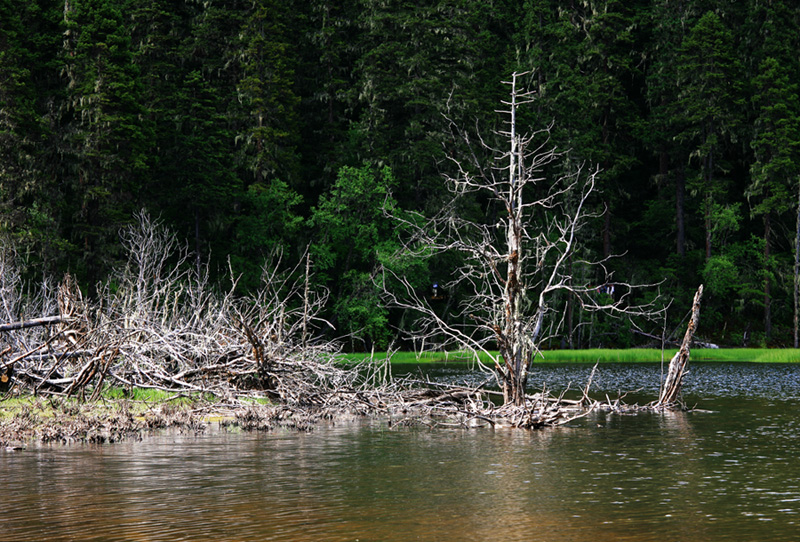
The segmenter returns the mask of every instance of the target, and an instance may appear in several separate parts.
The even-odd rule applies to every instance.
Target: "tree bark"
[[[504,328],[499,337],[505,363],[504,384],[504,397],[507,404],[524,405],[528,370],[532,354],[521,316],[522,288],[520,267],[522,260],[523,241],[522,236],[523,231],[522,218],[523,207],[522,180],[518,178],[520,166],[524,159],[516,131],[516,115],[517,103],[516,74],[513,75],[510,109],[510,127],[509,178],[507,200],[507,245],[506,249],[507,267],[504,296]]]
[[[707,156],[705,161],[706,165],[705,170],[706,183],[705,220],[705,249],[706,261],[710,260],[712,253],[712,231],[713,183],[713,146]]]
[[[705,233],[705,257],[706,261],[710,260],[712,253],[712,242],[711,227],[712,229],[711,218],[712,196],[710,192],[707,192],[705,199],[704,223]]]
[[[667,375],[658,400],[653,406],[656,408],[663,408],[675,403],[677,400],[681,390],[683,377],[686,372],[690,355],[690,346],[695,332],[699,323],[700,304],[704,287],[701,285],[698,289],[694,297],[692,309],[692,314],[683,340],[680,348],[671,360],[669,366]]]
[[[605,260],[611,256],[611,217],[610,206],[611,204],[608,198],[604,199],[605,211],[603,221],[602,243],[603,247],[603,256]]]

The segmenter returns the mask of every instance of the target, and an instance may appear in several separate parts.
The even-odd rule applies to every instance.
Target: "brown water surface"
[[[307,433],[286,432],[237,434],[213,428],[206,435],[171,433],[113,445],[36,446],[17,452],[0,452],[0,540],[83,541],[473,541],[692,541],[800,540],[800,431],[796,417],[800,403],[792,379],[800,382],[800,367],[763,369],[760,386],[771,378],[780,391],[769,386],[755,394],[750,375],[737,385],[736,370],[725,367],[718,378],[731,380],[704,394],[696,389],[695,396],[709,412],[624,416],[599,414],[562,428],[535,432],[496,429],[450,430],[395,428],[376,420],[329,425]]]

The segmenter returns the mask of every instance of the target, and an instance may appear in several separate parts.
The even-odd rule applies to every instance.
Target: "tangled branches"
[[[210,285],[206,274],[197,272],[188,252],[162,224],[142,212],[136,226],[123,231],[122,238],[128,257],[125,267],[98,288],[98,294],[91,302],[83,295],[75,279],[67,274],[57,287],[46,281],[37,291],[24,291],[14,251],[8,246],[0,247],[0,305],[5,322],[12,322],[0,336],[0,390],[94,401],[108,385],[130,391],[136,388],[163,390],[203,397],[213,396],[217,404],[232,407],[232,417],[254,418],[247,423],[258,427],[269,425],[270,419],[252,412],[253,399],[266,399],[291,411],[326,416],[333,413],[382,414],[399,423],[415,422],[457,424],[500,424],[531,428],[561,424],[583,413],[544,393],[529,397],[521,405],[498,407],[493,400],[493,392],[390,377],[388,360],[351,367],[336,363],[337,345],[321,338],[320,330],[330,325],[318,316],[327,296],[309,289],[309,261],[286,269],[277,257],[264,271],[261,289],[248,296],[235,295],[236,280],[224,292]]]
[[[13,384],[23,391],[96,399],[106,382],[125,388],[132,387],[211,394],[235,402],[240,398],[267,395],[290,404],[307,400],[309,390],[357,387],[360,373],[343,369],[330,361],[337,347],[313,333],[326,323],[317,316],[326,296],[309,291],[306,276],[298,269],[284,269],[279,258],[264,268],[262,287],[252,296],[235,296],[235,279],[225,292],[210,286],[207,273],[188,264],[190,255],[167,228],[144,213],[138,215],[138,224],[122,232],[123,245],[128,255],[126,266],[99,288],[95,301],[86,300],[73,277],[67,275],[56,289],[47,281],[36,292],[24,292],[17,259],[12,247],[4,246],[0,252],[0,316],[9,323],[57,312],[57,317],[45,319],[47,325],[20,328],[0,335],[0,371],[8,389]]]

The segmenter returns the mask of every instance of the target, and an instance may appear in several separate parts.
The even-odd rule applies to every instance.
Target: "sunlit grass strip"
[[[561,362],[584,363],[623,363],[646,362],[659,362],[663,359],[668,361],[674,354],[676,350],[667,350],[663,351],[656,349],[587,349],[585,350],[551,350],[542,352],[541,356],[537,356],[536,361],[548,363]]]
[[[731,348],[727,349],[692,349],[690,358],[694,361],[719,361],[734,362],[739,361],[765,363],[800,363],[800,349],[760,349]]]
[[[581,362],[592,363],[599,362],[603,363],[614,362],[652,362],[669,361],[677,349],[669,349],[662,351],[658,349],[590,349],[588,350],[552,350],[543,352],[543,362]],[[718,349],[692,348],[690,360],[694,362],[747,362],[770,363],[800,363],[800,350],[792,349],[725,348]],[[542,361],[541,357],[536,360]]]
[[[0,393],[0,421],[18,416],[26,410],[43,418],[50,418],[62,416],[67,412],[88,412],[96,415],[116,411],[123,407],[136,416],[142,416],[154,406],[168,404],[173,405],[177,408],[190,408],[196,405],[208,405],[219,401],[213,395],[199,392],[195,393],[179,392],[135,387],[130,389],[124,389],[117,387],[108,387],[103,390],[100,401],[90,403],[82,401],[76,397],[67,398],[61,397],[35,396],[28,394],[17,396],[5,396]],[[239,397],[242,403],[256,406],[273,404],[267,397]],[[223,418],[216,416],[206,421],[216,421]]]
[[[654,363],[671,360],[677,349],[660,350],[656,349],[587,349],[585,350],[551,350],[542,352],[543,358],[537,355],[536,363]],[[691,351],[691,362],[747,362],[770,363],[800,363],[800,349],[783,349],[733,348],[711,349],[696,348]],[[427,352],[423,353],[407,352],[396,352],[392,357],[392,364],[416,364],[450,362],[470,362],[475,360],[469,355],[462,352]],[[340,359],[346,363],[357,363],[369,359],[370,354],[343,354]],[[386,352],[374,353],[374,360],[385,360]],[[480,359],[485,362],[490,361],[484,355]]]
[[[116,400],[127,400],[146,403],[157,404],[170,402],[182,405],[189,405],[199,402],[215,403],[219,399],[212,394],[207,392],[189,392],[182,390],[169,391],[160,389],[136,387],[125,389],[118,387],[109,387],[104,390],[103,397],[107,399]],[[250,398],[244,397],[239,397],[240,402],[261,405],[272,404],[268,398],[254,397]]]

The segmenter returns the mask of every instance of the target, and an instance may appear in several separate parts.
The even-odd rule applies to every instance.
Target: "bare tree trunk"
[[[199,210],[195,207],[194,214],[194,222],[195,230],[194,235],[195,239],[195,259],[196,271],[199,277],[201,272],[201,264],[200,241],[200,223]]]
[[[523,199],[522,188],[524,184],[519,177],[524,158],[521,154],[522,150],[516,130],[516,113],[518,106],[517,75],[515,72],[512,79],[510,110],[510,126],[509,179],[507,199],[507,268],[504,293],[504,325],[498,339],[505,364],[503,375],[504,397],[506,404],[524,405],[528,369],[532,355],[532,349],[524,328],[521,312],[521,304],[523,293],[520,268],[523,256],[523,227],[522,223]]]
[[[572,350],[575,348],[574,343],[574,327],[573,323],[574,313],[574,300],[571,292],[567,292],[566,309],[566,328],[568,349]],[[572,285],[573,263],[572,255],[570,254],[568,268],[569,284],[570,288]]]
[[[304,282],[303,305],[303,317],[302,321],[301,344],[303,351],[307,348],[308,332],[309,306],[309,288],[310,266],[310,247],[308,247],[306,251],[305,274]]]
[[[706,190],[704,218],[705,228],[705,251],[706,261],[710,260],[712,253],[712,230],[713,184],[713,157],[711,149],[705,159],[705,176]]]
[[[704,221],[705,235],[705,255],[706,261],[710,260],[712,254],[711,217],[712,196],[710,192],[706,194],[705,201]]]
[[[602,242],[603,250],[603,258],[606,259],[611,256],[611,214],[610,207],[611,203],[607,197],[604,201],[605,210],[603,220]]]
[[[667,376],[661,391],[659,399],[654,405],[655,408],[664,407],[676,402],[681,390],[683,376],[686,372],[690,355],[690,346],[699,322],[700,304],[704,287],[701,285],[698,289],[694,297],[692,309],[692,314],[685,335],[680,348],[671,360],[669,366]]]
[[[592,214],[585,210],[595,189],[598,169],[586,170],[585,164],[573,162],[551,145],[549,137],[551,126],[525,134],[517,132],[517,108],[533,102],[533,93],[520,88],[521,74],[514,73],[510,82],[510,99],[505,101],[502,113],[508,120],[497,134],[506,142],[502,148],[491,147],[479,136],[476,144],[453,123],[453,131],[468,149],[466,165],[452,158],[458,172],[455,177],[446,176],[448,188],[454,193],[453,203],[468,193],[482,193],[496,203],[497,215],[491,214],[484,223],[465,219],[454,204],[445,205],[433,218],[415,221],[399,216],[394,217],[412,232],[402,250],[403,257],[413,256],[429,258],[432,253],[458,252],[464,256],[463,264],[448,287],[462,289],[464,296],[455,313],[444,318],[406,277],[395,276],[403,286],[399,294],[385,290],[387,297],[396,308],[413,309],[421,314],[417,338],[444,337],[447,342],[489,358],[507,405],[521,406],[526,403],[525,389],[534,356],[541,341],[549,341],[562,332],[565,322],[572,338],[572,305],[587,310],[650,317],[664,310],[655,308],[655,302],[633,306],[627,293],[614,298],[597,295],[597,287],[585,276],[579,280],[572,276],[572,254],[576,251],[579,231]],[[613,281],[615,286],[630,291],[639,286]],[[568,299],[567,316],[559,312],[564,295]],[[563,160],[565,168],[550,168],[550,164]],[[595,264],[609,281],[602,261]],[[488,151],[495,158],[487,162],[484,154]]]

